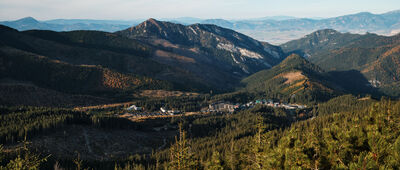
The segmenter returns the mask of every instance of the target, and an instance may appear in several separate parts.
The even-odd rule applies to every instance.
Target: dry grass
[[[118,115],[118,117],[127,119],[133,122],[142,122],[147,120],[158,119],[162,119],[176,117],[188,116],[199,115],[206,115],[209,113],[195,112],[185,112],[187,113],[173,115],[165,114],[161,115],[147,116],[140,117],[136,117],[131,114],[127,113],[120,115]]]
[[[172,53],[160,50],[158,50],[155,52],[155,56],[158,57],[165,59],[176,60],[181,61],[179,62],[194,63],[197,62],[192,58],[187,57],[180,55],[179,55]]]
[[[145,97],[154,97],[158,98],[167,97],[175,97],[192,96],[198,96],[199,94],[200,93],[187,92],[175,91],[157,90],[143,90],[140,94],[140,96]]]
[[[388,50],[384,53],[381,55],[380,59],[377,60],[371,63],[367,64],[363,70],[361,70],[361,73],[367,73],[376,70],[379,66],[379,65],[383,59],[394,54],[400,53],[400,45],[398,45]],[[396,61],[396,65],[400,66],[400,63],[397,63],[397,60],[393,58],[392,61],[394,61],[395,63]]]
[[[286,84],[290,84],[294,82],[305,78],[305,77],[299,70],[298,72],[294,72],[284,73],[278,76],[284,77],[282,78],[288,79],[283,83]]]
[[[399,53],[400,51],[400,45],[395,46],[394,48],[392,48],[383,54],[382,53],[382,57],[386,57],[395,53]]]
[[[370,100],[372,98],[370,97],[366,97],[358,99],[360,101]]]
[[[179,48],[179,46],[171,43],[169,41],[161,39],[157,39],[153,41],[152,44],[157,45],[162,45],[163,47],[174,48]]]
[[[86,111],[92,109],[103,109],[119,107],[127,107],[134,104],[133,102],[125,102],[123,103],[114,103],[110,104],[98,105],[82,107],[75,107],[74,110],[81,111]]]
[[[306,80],[302,80],[304,81],[301,81],[295,84],[289,86],[282,90],[283,93],[287,92],[292,89],[300,87],[304,87],[304,82],[305,84]]]

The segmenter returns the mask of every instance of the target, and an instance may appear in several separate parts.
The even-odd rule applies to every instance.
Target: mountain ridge
[[[388,95],[394,94],[394,93],[383,90],[387,88],[391,89],[398,83],[400,74],[399,66],[400,59],[399,55],[400,41],[400,34],[392,36],[382,36],[369,33],[362,35],[357,34],[341,33],[332,34],[332,36],[327,38],[325,35],[317,36],[317,33],[322,31],[318,31],[309,35],[304,38],[286,43],[281,46],[284,51],[297,53],[305,57],[325,70],[330,71],[344,71],[357,70],[368,79],[369,85],[385,91],[384,93]],[[327,41],[321,41],[327,39]],[[309,45],[313,43],[315,45]]]
[[[168,22],[158,21],[154,19],[150,19],[136,26],[124,30],[116,32],[116,34],[133,39],[138,39],[156,46],[162,46],[171,50],[179,53],[177,49],[179,48],[194,52],[193,57],[189,57],[197,61],[215,60],[239,73],[244,75],[253,73],[261,69],[268,68],[276,64],[284,57],[284,53],[280,49],[280,48],[266,43],[262,43],[238,32],[213,25],[195,24],[187,26]],[[184,56],[185,51],[179,54]]]
[[[294,18],[288,17],[285,19],[271,19],[268,17],[261,18],[239,19],[225,20],[227,19],[203,19],[186,17],[178,18],[164,18],[160,20],[189,25],[198,23],[207,24],[213,24],[232,29],[250,36],[260,41],[266,41],[275,44],[281,44],[301,37],[317,30],[329,28],[344,32],[358,33],[373,32],[382,35],[393,35],[400,32],[399,10],[379,14],[375,14],[368,12],[363,12],[327,18],[318,19],[312,18]],[[39,21],[42,26],[35,25],[31,26],[27,25],[23,26],[16,24],[12,21],[4,22],[0,22],[1,23],[19,30],[40,29],[59,31],[86,30],[97,30],[113,32],[128,28],[132,25],[140,24],[145,19],[140,19],[129,21],[107,20],[102,20],[56,19],[57,20]]]
[[[283,55],[280,48],[264,42],[259,42],[242,34],[216,26],[199,24],[188,27],[171,23],[165,23],[150,19],[139,26],[139,28],[145,25],[154,26],[154,32],[164,31],[163,24],[173,30],[191,32],[185,42],[196,39],[189,44],[175,43],[174,39],[161,39],[147,35],[142,38],[128,37],[115,33],[110,33],[98,31],[82,31],[60,32],[41,30],[20,31],[4,26],[0,26],[0,50],[2,54],[2,69],[1,78],[7,78],[19,81],[28,81],[43,89],[55,90],[64,93],[93,95],[102,97],[107,96],[112,97],[120,95],[124,96],[144,89],[150,89],[200,91],[227,91],[235,87],[241,79],[247,75],[271,66],[264,63],[268,59],[277,63]],[[237,45],[232,51],[216,48],[220,42],[217,39]],[[246,57],[242,55],[257,55],[261,58]],[[260,54],[251,51],[255,49],[263,52]],[[54,70],[58,68],[62,68],[61,73]],[[30,76],[23,76],[27,70]],[[252,68],[248,73],[243,70]],[[36,70],[42,70],[43,76]],[[242,63],[235,63],[235,58]],[[218,58],[224,56],[229,58]],[[276,56],[272,56],[274,51]],[[173,36],[165,37],[160,38],[168,38]],[[18,67],[17,63],[21,63]],[[75,77],[71,75],[79,75]]]
[[[296,54],[293,54],[289,56],[279,64],[268,70],[263,70],[252,75],[242,80],[242,83],[245,85],[244,90],[257,93],[265,93],[265,96],[269,98],[274,98],[293,103],[312,103],[316,101],[325,101],[341,93],[337,91],[332,86],[323,76],[324,71],[317,66],[313,64]]]

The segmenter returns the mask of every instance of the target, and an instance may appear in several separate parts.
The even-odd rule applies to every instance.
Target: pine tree
[[[17,149],[18,151],[18,153],[17,158],[16,158],[8,163],[6,168],[4,169],[24,170],[26,169],[35,170],[39,169],[40,165],[44,162],[48,160],[47,159],[50,155],[47,156],[43,158],[42,159],[40,155],[35,154],[30,151],[28,145],[31,143],[26,140],[26,134],[23,142],[23,146]],[[0,169],[3,169],[3,167],[0,167]]]
[[[0,144],[0,163],[3,162],[4,157],[3,152],[3,145]],[[1,167],[0,165],[0,170],[2,170],[6,168],[2,166]]]
[[[186,134],[184,130],[182,128],[182,123],[180,123],[179,126],[179,140],[176,136],[175,139],[175,144],[171,147],[170,152],[170,156],[169,169],[177,170],[181,170],[192,169],[196,167],[196,162],[190,149],[189,142],[186,138]]]
[[[225,161],[228,167],[233,170],[237,168],[236,167],[238,164],[237,156],[238,152],[235,149],[235,142],[232,138],[231,141],[229,149],[226,150],[225,157]]]
[[[77,151],[77,158],[73,160],[73,162],[76,166],[76,170],[81,170],[82,168],[83,162],[80,158],[80,155]]]
[[[204,169],[211,170],[223,170],[224,168],[223,169],[220,153],[218,151],[214,151],[211,158],[210,162],[207,163],[207,167]]]
[[[247,159],[250,161],[250,162],[252,169],[263,169],[263,163],[265,156],[263,152],[264,146],[264,141],[263,137],[264,137],[265,126],[263,122],[263,118],[261,115],[257,115],[256,120],[257,124],[256,122],[255,130],[256,129],[255,135],[252,140],[252,142],[250,148],[250,156],[249,154]]]

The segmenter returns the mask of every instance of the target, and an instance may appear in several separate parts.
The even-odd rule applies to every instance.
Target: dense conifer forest
[[[377,101],[370,98],[359,98],[349,95],[338,97],[310,108],[308,112],[301,114],[297,111],[291,111],[259,105],[251,109],[242,111],[232,114],[217,114],[206,116],[190,116],[164,120],[178,126],[176,138],[163,149],[154,151],[150,154],[136,154],[113,161],[91,161],[81,160],[78,152],[74,159],[58,159],[52,155],[30,148],[28,140],[50,133],[70,124],[84,124],[95,128],[108,129],[137,129],[144,130],[156,125],[148,122],[133,122],[113,116],[109,111],[100,111],[82,112],[65,109],[59,109],[28,107],[1,107],[1,140],[3,144],[19,143],[18,147],[12,150],[6,149],[2,145],[1,164],[3,169],[28,167],[46,169],[55,165],[72,169],[78,168],[99,169],[285,169],[289,168],[312,169],[395,169],[399,167],[400,157],[400,139],[399,135],[400,121],[400,102],[383,99]]]

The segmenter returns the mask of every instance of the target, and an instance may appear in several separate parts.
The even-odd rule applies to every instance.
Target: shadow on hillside
[[[370,84],[368,80],[360,71],[356,70],[351,70],[347,71],[331,71],[327,73],[330,81],[341,87],[344,91],[355,95],[364,94],[370,94],[377,97],[382,96],[378,90],[378,89],[374,87]]]

